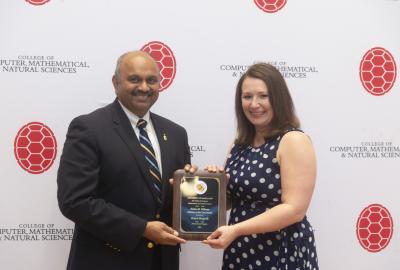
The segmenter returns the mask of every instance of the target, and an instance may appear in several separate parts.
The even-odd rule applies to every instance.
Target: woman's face
[[[257,131],[261,131],[267,129],[268,124],[270,123],[273,117],[273,111],[271,106],[267,87],[263,81],[256,78],[248,77],[244,79],[242,86],[242,94],[241,98],[243,111],[246,117],[255,127]]]

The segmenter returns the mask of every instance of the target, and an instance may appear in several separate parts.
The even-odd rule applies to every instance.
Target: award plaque
[[[204,171],[198,171],[194,174],[186,172],[183,170],[178,170],[174,173],[173,196],[173,226],[174,230],[178,231],[180,237],[187,240],[203,240],[219,227],[226,224],[226,177],[225,173],[211,173]]]

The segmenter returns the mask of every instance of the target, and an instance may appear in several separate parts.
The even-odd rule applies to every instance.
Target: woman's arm
[[[242,235],[246,235],[276,231],[300,221],[304,218],[313,193],[316,176],[316,158],[312,144],[308,136],[301,132],[290,132],[283,136],[277,151],[277,158],[281,169],[282,203],[265,212],[245,221],[229,226],[223,226],[218,229],[204,242],[216,248],[224,248],[230,244],[235,238]]]

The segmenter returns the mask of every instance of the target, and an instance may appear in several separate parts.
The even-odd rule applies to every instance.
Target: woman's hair
[[[237,121],[237,137],[234,143],[244,146],[252,145],[255,134],[255,128],[253,124],[249,122],[243,111],[242,104],[242,89],[243,81],[247,78],[254,78],[262,80],[265,84],[268,90],[269,99],[273,112],[273,116],[270,123],[268,123],[268,134],[264,137],[267,139],[278,134],[282,133],[289,128],[300,128],[300,123],[296,115],[294,105],[286,83],[280,72],[272,65],[265,63],[257,63],[249,67],[247,71],[243,74],[239,80],[236,88],[235,103],[235,109]]]

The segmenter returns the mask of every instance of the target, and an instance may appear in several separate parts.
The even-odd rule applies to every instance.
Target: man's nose
[[[146,81],[144,80],[143,80],[140,85],[140,89],[143,91],[149,91],[150,89],[150,88]]]

